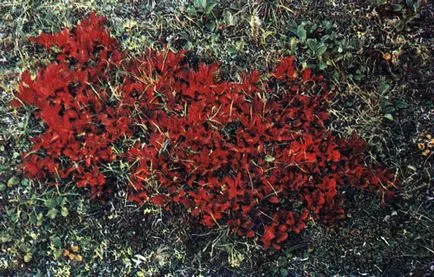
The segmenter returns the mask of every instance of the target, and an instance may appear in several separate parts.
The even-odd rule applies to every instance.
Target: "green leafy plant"
[[[400,99],[392,100],[390,94],[392,88],[391,87],[388,83],[383,80],[380,85],[380,106],[385,118],[391,121],[395,120],[394,119],[394,114],[399,111],[399,110],[408,108],[408,105],[404,100]]]

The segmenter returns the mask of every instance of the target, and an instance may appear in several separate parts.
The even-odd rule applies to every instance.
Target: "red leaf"
[[[311,74],[312,72],[310,68],[307,68],[303,70],[302,77],[303,81],[307,81],[311,79]]]
[[[251,230],[249,230],[246,235],[247,238],[251,238],[255,237],[255,232]]]
[[[279,203],[279,201],[278,197],[274,196],[270,197],[268,200],[270,203],[277,204]]]
[[[9,103],[9,105],[13,108],[18,108],[23,106],[23,102],[22,102],[17,99],[13,99],[15,100],[11,100]]]
[[[167,200],[167,196],[160,194],[159,195],[155,195],[150,198],[150,201],[154,204],[161,207],[165,205]]]
[[[272,226],[267,225],[265,226],[264,227],[264,233],[262,237],[263,242],[264,241],[269,242],[275,238],[275,234],[274,227]]]
[[[288,233],[286,232],[282,232],[281,234],[280,232],[276,239],[276,243],[279,244],[284,241],[287,240],[288,236]]]

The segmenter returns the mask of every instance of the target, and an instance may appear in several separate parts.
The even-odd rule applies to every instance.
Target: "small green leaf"
[[[413,11],[416,13],[419,11],[422,5],[423,0],[418,0],[411,6],[413,7]]]
[[[23,258],[24,262],[27,263],[31,261],[32,259],[32,253],[26,253]]]
[[[287,269],[283,268],[279,270],[281,271],[280,272],[281,276],[288,276],[289,273]]]
[[[323,43],[321,43],[317,48],[316,54],[318,57],[323,55],[326,51],[327,50],[327,46]]]
[[[195,17],[197,16],[197,10],[194,8],[196,7],[190,6],[186,9],[186,11],[190,16]]]
[[[6,189],[6,185],[4,183],[0,183],[0,191],[5,191]]]
[[[239,40],[237,41],[236,41],[235,45],[235,49],[238,51],[242,51],[243,47],[244,49],[245,43],[243,40]]]
[[[47,199],[44,201],[44,205],[48,208],[52,208],[50,209],[57,207],[57,201],[54,199]]]
[[[211,31],[215,31],[216,27],[216,22],[214,21],[209,21],[206,25],[209,30]]]
[[[395,120],[394,119],[392,115],[390,114],[385,114],[384,117],[385,118],[391,121]]]
[[[58,210],[53,208],[49,210],[46,215],[50,218],[52,219],[56,218],[58,211]]]
[[[69,213],[68,209],[65,207],[61,207],[61,214],[63,217],[67,217]]]
[[[319,61],[318,66],[319,69],[322,70],[326,69],[327,68],[327,64],[322,61]]]
[[[264,159],[266,162],[272,162],[276,159],[274,157],[270,155],[266,155]]]
[[[290,40],[290,48],[292,53],[295,53],[298,41],[297,38],[293,37]]]
[[[9,234],[5,233],[1,233],[0,236],[0,242],[5,243],[11,241],[12,241],[12,238]]]
[[[332,22],[328,20],[326,20],[322,22],[322,25],[324,29],[329,30],[332,28]]]
[[[297,29],[297,35],[301,42],[305,42],[306,40],[307,34],[305,29],[303,25],[299,25]]]
[[[41,226],[43,222],[43,217],[44,217],[43,213],[40,212],[40,214],[39,212],[36,218],[37,223],[36,224],[37,226]]]
[[[224,19],[225,20],[225,24],[228,26],[234,26],[236,23],[236,17],[231,13],[232,12],[226,11]]]
[[[274,34],[274,32],[270,31],[267,31],[263,32],[261,36],[262,40],[262,43],[265,44],[266,44],[267,39],[269,36]]]
[[[28,179],[22,179],[21,181],[21,185],[24,187],[28,187],[30,182],[29,181]]]
[[[383,95],[387,93],[391,88],[391,87],[388,83],[383,80],[380,85],[380,94]]]
[[[396,110],[394,106],[389,101],[385,101],[384,104],[383,112],[386,114],[393,114]]]
[[[403,100],[398,100],[395,102],[395,106],[400,109],[404,109],[408,108],[409,105]]]
[[[32,232],[28,235],[34,240],[36,240],[38,238],[38,234],[33,232]]]
[[[12,186],[17,185],[20,181],[18,177],[12,176],[14,177],[12,177],[8,180],[7,185],[9,187],[14,187]]]
[[[191,50],[193,47],[193,46],[192,42],[188,41],[187,42],[183,47],[184,48],[187,50]]]
[[[59,258],[62,254],[63,252],[64,251],[60,248],[58,249],[53,250],[53,255],[55,259]]]
[[[392,7],[393,11],[397,12],[401,11],[403,7],[401,7],[403,6],[399,4],[396,4],[392,5]]]
[[[51,244],[56,248],[61,248],[62,246],[61,238],[60,237],[56,237],[54,235],[51,239]]]
[[[316,39],[307,39],[306,41],[306,45],[308,46],[311,51],[316,52],[317,47],[317,43]]]
[[[406,5],[410,7],[414,4],[413,0],[406,0]]]
[[[407,165],[407,168],[413,171],[417,171],[417,168],[411,165]]]
[[[218,3],[212,3],[208,5],[205,9],[205,14],[209,15],[217,4]]]

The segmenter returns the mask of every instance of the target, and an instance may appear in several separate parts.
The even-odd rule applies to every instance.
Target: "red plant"
[[[147,201],[168,209],[180,205],[207,227],[226,223],[236,234],[250,238],[259,236],[265,248],[279,249],[290,232],[298,233],[304,229],[310,216],[329,222],[344,215],[342,189],[348,185],[362,189],[376,189],[385,195],[394,185],[394,177],[388,169],[369,169],[364,164],[366,144],[355,135],[347,139],[338,137],[326,128],[329,117],[327,110],[331,96],[321,75],[315,77],[309,68],[299,72],[295,66],[293,57],[283,58],[269,77],[256,71],[243,75],[241,82],[230,82],[219,79],[219,66],[201,63],[196,70],[187,61],[183,52],[149,50],[141,57],[125,62],[126,55],[104,27],[104,18],[92,14],[72,30],[66,29],[53,35],[43,34],[30,40],[49,49],[57,47],[57,59],[41,69],[33,79],[27,71],[23,73],[14,106],[31,105],[38,107],[36,116],[45,122],[46,131],[33,139],[33,149],[23,157],[23,170],[29,177],[54,181],[65,179],[73,181],[77,186],[90,188],[93,198],[110,194],[110,173],[104,173],[104,166],[116,160],[127,161],[130,165],[128,188],[129,199],[141,204]],[[126,140],[136,142],[126,151],[114,151],[114,146]],[[124,79],[113,85],[107,81],[116,79],[120,71]],[[285,90],[278,91],[277,86]]]

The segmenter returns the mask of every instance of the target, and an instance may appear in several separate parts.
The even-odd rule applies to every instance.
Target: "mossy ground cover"
[[[1,243],[0,270],[1,275],[39,274],[68,275],[164,275],[304,275],[385,275],[432,274],[433,243],[430,231],[434,229],[432,207],[434,112],[432,78],[432,7],[424,1],[201,1],[5,1],[0,4],[0,68],[1,72],[0,145],[0,239]],[[47,187],[44,183],[26,179],[19,171],[21,153],[30,149],[28,138],[43,132],[43,127],[32,115],[32,109],[16,111],[8,104],[17,88],[20,73],[25,69],[32,71],[50,61],[48,54],[30,43],[27,38],[43,32],[55,32],[64,27],[71,27],[92,10],[107,17],[111,32],[131,55],[139,54],[148,47],[159,49],[168,44],[174,50],[187,49],[190,62],[221,62],[223,79],[236,81],[241,72],[253,68],[268,70],[283,56],[294,55],[302,66],[307,66],[324,75],[336,97],[331,105],[332,131],[344,137],[356,130],[370,145],[368,164],[380,163],[387,167],[397,169],[401,190],[399,197],[385,207],[381,207],[378,195],[347,189],[347,218],[330,228],[311,220],[303,234],[291,236],[279,251],[264,251],[257,243],[229,235],[224,225],[211,231],[189,222],[184,213],[176,211],[168,212],[149,205],[139,207],[128,201],[121,191],[104,203],[90,199],[75,186]]]

